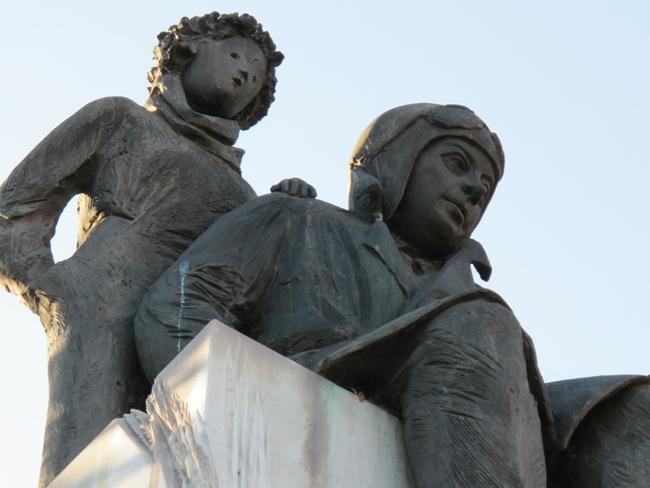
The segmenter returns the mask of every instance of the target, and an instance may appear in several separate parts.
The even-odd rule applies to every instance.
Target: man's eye
[[[485,192],[487,194],[491,194],[492,192],[493,187],[493,183],[491,179],[487,178],[482,178],[481,180],[484,186]]]
[[[453,171],[458,172],[464,172],[468,170],[468,166],[467,162],[464,157],[458,154],[454,153],[443,154],[443,158],[448,167]]]

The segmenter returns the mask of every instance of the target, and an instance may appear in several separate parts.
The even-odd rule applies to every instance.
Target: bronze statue
[[[346,211],[317,200],[302,200],[276,194],[258,198],[230,213],[211,226],[153,286],[144,299],[136,320],[136,342],[145,373],[151,379],[208,320],[216,316],[279,352],[315,369],[338,383],[361,392],[403,418],[406,443],[417,486],[481,486],[481,475],[494,481],[494,486],[546,486],[545,464],[539,406],[546,403],[533,395],[541,383],[525,335],[503,299],[473,284],[470,267],[473,261],[486,279],[490,266],[478,242],[469,240],[503,172],[504,159],[498,139],[468,108],[418,104],[396,108],[379,117],[362,136],[352,158],[351,211]]]
[[[0,189],[0,283],[40,315],[48,338],[50,395],[40,485],[45,485],[114,418],[142,405],[155,375],[214,317],[376,403],[402,418],[409,461],[417,487],[544,487],[567,488],[645,486],[650,478],[650,388],[647,377],[631,376],[589,378],[544,384],[536,364],[534,346],[501,296],[474,283],[471,266],[487,281],[492,270],[482,246],[471,238],[504,171],[504,157],[499,139],[470,109],[455,105],[414,104],[395,108],[378,117],[361,136],[350,161],[351,185],[349,211],[315,199],[315,189],[297,179],[285,180],[273,188],[280,193],[257,197],[239,171],[243,151],[234,146],[239,133],[265,116],[275,94],[275,69],[283,59],[267,32],[252,16],[211,14],[182,21],[157,37],[156,65],[149,74],[150,96],[144,107],[124,98],[111,97],[92,102],[58,126],[17,167]],[[79,194],[79,246],[72,258],[55,264],[48,244],[66,201]]]
[[[185,18],[158,36],[159,43],[154,52],[156,64],[149,74],[150,96],[143,107],[125,98],[109,97],[88,104],[52,131],[17,167],[0,188],[0,283],[39,315],[47,334],[49,357],[49,403],[40,483],[45,486],[114,418],[143,405],[150,388],[140,368],[133,339],[132,320],[145,290],[216,218],[256,196],[239,171],[243,151],[234,145],[241,129],[248,129],[265,116],[273,100],[276,82],[275,69],[284,59],[263,27],[250,15],[221,15],[215,12],[201,17]],[[78,211],[80,223],[77,251],[70,259],[54,264],[49,243],[59,216],[69,199],[79,194]],[[290,191],[309,192],[309,186],[294,182]]]
[[[650,421],[637,415],[650,407],[647,379],[636,377],[595,378],[545,386],[536,364],[534,346],[503,299],[473,282],[471,264],[487,280],[492,270],[481,245],[470,239],[503,173],[504,158],[498,138],[469,108],[451,105],[415,104],[395,108],[378,117],[362,135],[351,157],[352,181],[349,212],[321,201],[272,194],[250,201],[218,220],[171,266],[147,293],[136,317],[136,342],[142,366],[150,381],[211,318],[217,318],[279,352],[379,404],[402,419],[408,456],[416,487],[493,487],[600,486],[640,486],[649,464],[643,453],[627,457],[635,462],[602,468],[611,453],[601,446],[618,450],[616,459],[624,459],[628,450],[650,449],[650,444],[615,441],[581,421],[599,415],[601,424],[611,426],[612,437],[632,423],[649,438]],[[615,409],[592,410],[624,389],[630,398]],[[595,431],[601,437],[595,445],[580,439],[592,439]],[[565,437],[561,446],[556,430]]]

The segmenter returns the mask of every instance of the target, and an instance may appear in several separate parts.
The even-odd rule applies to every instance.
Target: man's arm
[[[296,214],[290,210],[297,200],[278,194],[273,194],[256,198],[221,217],[198,238],[163,274],[144,296],[135,320],[135,338],[141,365],[151,382],[164,366],[211,320],[216,318],[246,334],[255,321],[255,309],[267,290],[281,273],[279,264],[293,230],[292,223]],[[297,220],[303,218],[298,214]]]
[[[62,123],[40,142],[12,172],[0,188],[0,284],[12,293],[18,295],[34,311],[36,306],[29,282],[53,265],[50,243],[59,216],[68,201],[76,194],[85,192],[92,177],[93,165],[99,149],[113,136],[123,120],[122,115],[127,105],[134,103],[122,98],[105,98],[90,103]]]

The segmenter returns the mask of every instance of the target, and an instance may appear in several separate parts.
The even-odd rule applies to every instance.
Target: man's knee
[[[510,309],[503,304],[481,299],[458,303],[444,311],[430,321],[426,329],[426,340],[439,340],[445,338],[453,343],[457,341],[467,344],[474,344],[478,346],[484,343],[491,343],[496,340],[510,342],[520,348],[522,343],[522,330],[519,323]]]
[[[483,390],[499,390],[504,384],[521,381],[525,378],[526,364],[524,354],[522,330],[513,314],[506,306],[484,300],[477,300],[459,304],[445,311],[431,320],[407,364],[408,376],[424,375],[436,381],[445,377],[450,384],[461,384],[479,386]]]

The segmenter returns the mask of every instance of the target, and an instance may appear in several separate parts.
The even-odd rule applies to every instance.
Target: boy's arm
[[[0,284],[12,293],[18,295],[34,311],[36,306],[28,283],[53,265],[50,243],[59,215],[71,197],[86,190],[92,175],[92,164],[95,160],[99,149],[109,140],[121,123],[126,99],[108,98],[92,102],[67,119],[43,139],[12,172],[0,188]]]
[[[270,192],[280,192],[292,196],[304,198],[317,198],[317,191],[312,185],[299,178],[291,178],[289,179],[284,179],[270,188]]]

